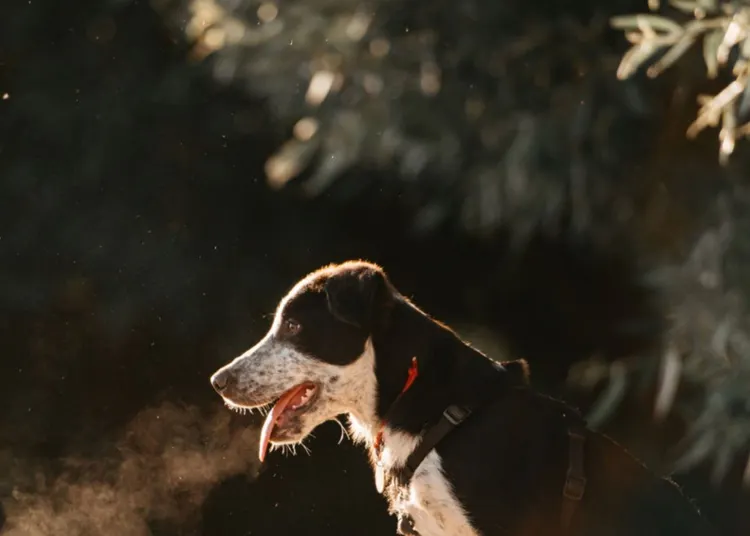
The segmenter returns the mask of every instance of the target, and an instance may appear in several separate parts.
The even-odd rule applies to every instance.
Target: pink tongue
[[[262,463],[265,459],[274,427],[279,417],[284,411],[291,401],[307,387],[307,384],[301,384],[291,389],[282,395],[278,402],[274,406],[267,416],[264,423],[261,434],[259,450],[259,458]]]

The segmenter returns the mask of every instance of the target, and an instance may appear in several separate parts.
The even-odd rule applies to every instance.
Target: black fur
[[[567,425],[580,417],[567,405],[533,391],[528,384],[528,367],[523,360],[497,364],[461,340],[452,330],[426,315],[399,293],[378,266],[359,261],[323,268],[308,286],[290,298],[286,310],[302,327],[294,343],[314,358],[337,364],[346,364],[359,357],[369,336],[373,340],[378,397],[377,412],[392,428],[417,435],[438,421],[445,407],[456,404],[482,408],[436,446],[446,474],[475,528],[483,535],[534,535],[553,536],[561,534],[560,509],[568,452]],[[571,535],[665,535],[712,535],[712,530],[675,485],[654,475],[616,443],[590,430],[586,442],[585,465],[588,481],[586,492],[573,520]],[[413,356],[418,360],[419,377],[408,391],[400,396]],[[407,485],[396,473],[388,493],[396,493],[398,486]]]
[[[365,264],[354,264],[347,269],[341,271],[326,280],[323,287],[327,298],[328,308],[332,315],[341,321],[369,331],[372,325],[373,315],[376,310],[376,300],[381,297],[386,285],[385,276],[379,269]]]
[[[356,359],[362,353],[367,336],[367,329],[349,321],[343,321],[340,314],[342,310],[338,308],[339,314],[335,314],[329,310],[329,298],[322,286],[311,286],[290,299],[284,310],[284,320],[291,320],[302,326],[298,333],[287,336],[296,346],[307,355],[337,365],[347,365]],[[354,309],[343,309],[347,315],[354,314]]]

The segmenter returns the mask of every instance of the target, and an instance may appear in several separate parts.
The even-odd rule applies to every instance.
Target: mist
[[[23,458],[9,461],[13,489],[11,498],[2,502],[7,518],[6,536],[18,536],[63,534],[70,535],[146,536],[152,534],[152,525],[166,522],[172,525],[194,525],[201,517],[201,506],[212,487],[228,476],[243,474],[249,479],[255,478],[259,465],[256,454],[258,435],[257,427],[231,426],[231,413],[224,408],[208,413],[194,406],[181,406],[168,402],[159,406],[146,409],[137,414],[127,426],[118,441],[107,455],[95,458],[65,458],[56,472]]]

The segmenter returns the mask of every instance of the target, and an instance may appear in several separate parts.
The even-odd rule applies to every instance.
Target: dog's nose
[[[220,393],[226,389],[230,382],[231,374],[229,370],[225,369],[217,372],[211,377],[211,383],[213,387],[216,391]]]

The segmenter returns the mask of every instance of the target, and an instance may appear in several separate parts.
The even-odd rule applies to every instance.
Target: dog
[[[377,488],[386,496],[391,512],[399,519],[398,533],[425,536],[709,535],[715,532],[673,482],[656,476],[612,440],[587,428],[582,418],[571,407],[530,388],[528,367],[524,359],[496,362],[460,339],[450,328],[429,316],[397,290],[382,268],[368,261],[351,261],[324,267],[304,277],[280,300],[270,330],[256,345],[214,373],[210,383],[230,408],[241,411],[271,406],[262,429],[258,457],[263,461],[270,446],[299,444],[321,423],[347,414],[352,438],[367,446]]]

